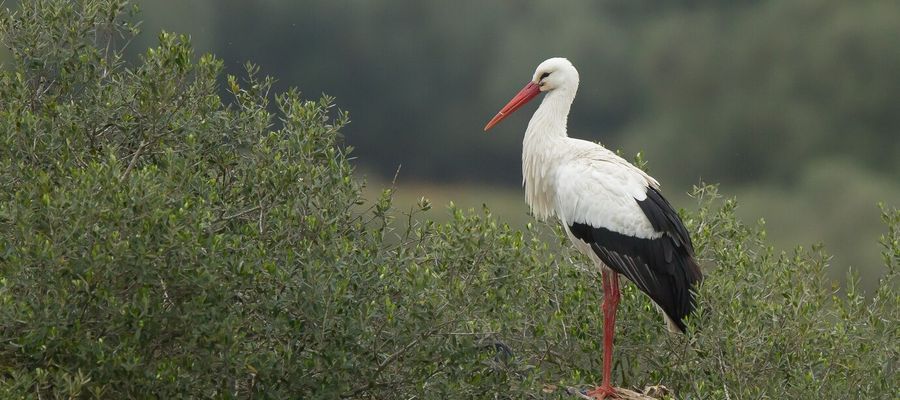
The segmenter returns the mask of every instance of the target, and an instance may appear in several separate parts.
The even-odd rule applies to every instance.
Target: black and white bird
[[[531,80],[483,129],[488,130],[541,93],[545,93],[543,100],[528,124],[523,143],[522,167],[526,201],[535,217],[540,220],[558,219],[576,248],[589,256],[602,275],[604,324],[603,385],[587,393],[596,398],[615,397],[615,390],[610,383],[615,316],[620,297],[618,275],[622,274],[630,280],[656,304],[664,316],[671,331],[684,332],[685,326],[683,319],[695,308],[694,289],[702,278],[694,253],[690,236],[676,212],[660,192],[658,181],[598,143],[567,137],[567,118],[579,84],[579,73],[566,58],[550,58],[538,66]]]

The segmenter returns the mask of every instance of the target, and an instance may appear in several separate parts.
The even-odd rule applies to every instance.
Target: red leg
[[[613,343],[616,313],[620,297],[618,278],[618,274],[614,271],[610,271],[604,268],[602,271],[602,282],[604,298],[602,308],[604,315],[604,323],[603,376],[603,380],[602,385],[594,390],[587,392],[587,395],[600,399],[611,397],[615,397],[615,391],[611,384],[611,371],[612,365]]]

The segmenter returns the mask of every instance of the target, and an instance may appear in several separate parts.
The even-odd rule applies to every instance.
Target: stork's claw
[[[586,395],[595,399],[601,400],[604,399],[615,399],[620,397],[616,394],[616,390],[611,386],[601,386],[591,390],[587,391]]]

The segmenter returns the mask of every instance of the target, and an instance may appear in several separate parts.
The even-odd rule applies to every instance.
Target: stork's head
[[[568,90],[577,89],[579,81],[579,75],[577,71],[570,61],[565,58],[557,57],[548,59],[538,65],[532,78],[532,82],[540,87],[540,92],[546,92],[559,89]]]
[[[573,97],[579,83],[579,74],[570,61],[565,58],[555,57],[546,60],[538,65],[530,82],[515,96],[490,120],[483,130],[487,131],[542,92],[561,91],[569,92]]]

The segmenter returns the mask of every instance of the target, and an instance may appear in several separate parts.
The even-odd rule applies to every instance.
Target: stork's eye
[[[545,72],[540,76],[540,80],[542,80],[550,75],[550,73],[549,72]]]

